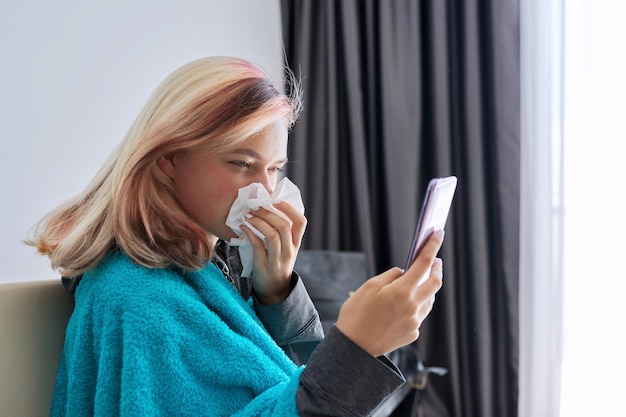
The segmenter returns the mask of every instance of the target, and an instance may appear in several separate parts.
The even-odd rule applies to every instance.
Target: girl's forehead
[[[256,134],[251,136],[232,149],[230,151],[260,159],[286,160],[288,129],[282,121],[276,121],[271,125]]]

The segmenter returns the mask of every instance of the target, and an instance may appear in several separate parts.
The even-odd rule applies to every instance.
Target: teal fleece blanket
[[[295,400],[301,372],[269,335],[253,310],[251,300],[245,301],[214,265],[210,264],[198,272],[183,272],[170,269],[149,269],[134,263],[121,251],[114,251],[105,258],[98,267],[84,276],[76,291],[76,306],[67,328],[65,344],[58,372],[51,412],[54,416],[298,416]]]

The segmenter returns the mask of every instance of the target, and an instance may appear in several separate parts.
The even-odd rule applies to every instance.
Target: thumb
[[[403,276],[402,280],[398,280],[398,285],[403,285],[407,287],[407,290],[411,288],[415,289],[424,276],[426,276],[430,270],[435,260],[437,254],[443,242],[443,231],[439,231],[431,234],[426,243],[412,264]]]

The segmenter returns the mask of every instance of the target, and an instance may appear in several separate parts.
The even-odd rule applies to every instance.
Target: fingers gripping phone
[[[456,188],[457,179],[454,175],[449,177],[435,178],[430,181],[425,196],[407,260],[405,270],[408,270],[411,265],[415,260],[426,241],[433,232],[444,229]]]

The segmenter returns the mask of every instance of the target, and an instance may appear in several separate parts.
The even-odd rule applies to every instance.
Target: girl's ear
[[[167,176],[172,179],[174,178],[175,170],[175,158],[173,154],[162,156],[158,158],[157,163],[159,167],[163,172]]]

